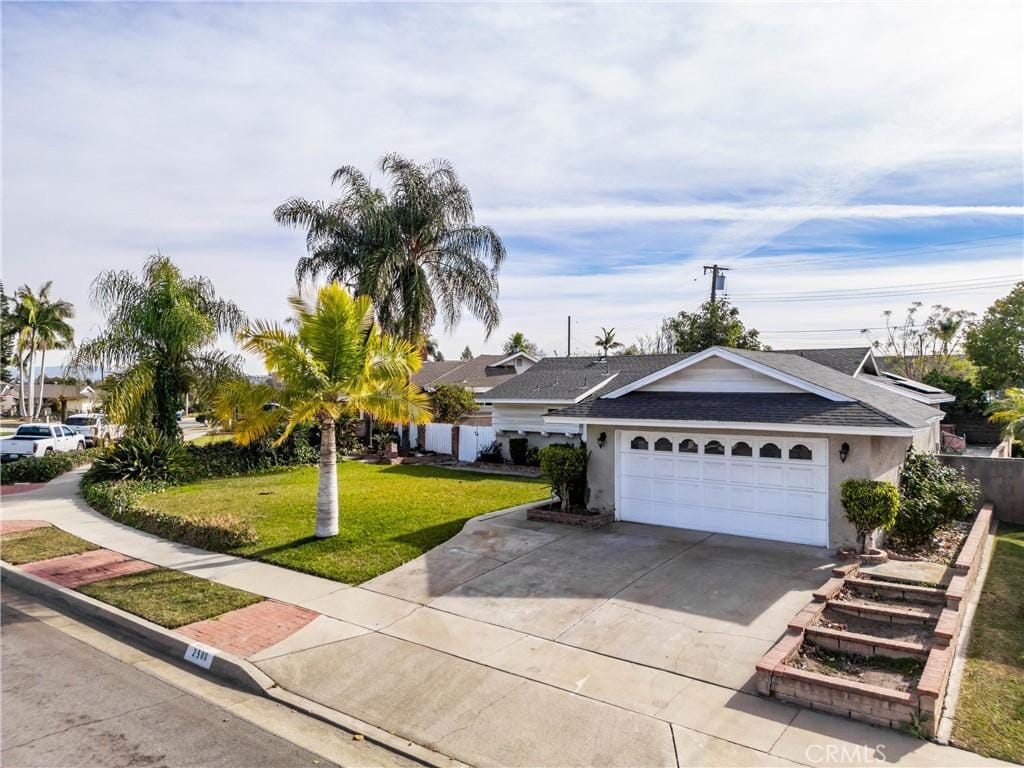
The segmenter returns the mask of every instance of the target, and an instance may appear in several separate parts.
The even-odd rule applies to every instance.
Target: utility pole
[[[571,315],[567,317],[567,350],[566,357],[571,357]]]
[[[719,274],[729,270],[729,268],[715,264],[710,266],[706,265],[703,266],[705,276],[709,270],[712,272],[711,293],[710,298],[712,306],[714,306],[719,286]],[[725,277],[723,273],[721,277],[721,286],[724,290],[724,281]]]

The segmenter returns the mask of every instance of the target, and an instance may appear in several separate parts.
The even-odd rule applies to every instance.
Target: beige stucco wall
[[[787,437],[828,438],[829,547],[834,547],[857,544],[856,530],[846,521],[840,498],[840,483],[849,478],[864,478],[897,482],[899,468],[912,441],[911,437],[889,437],[846,435],[824,435],[807,433],[786,433]],[[616,431],[621,428],[611,426],[587,425],[587,444],[591,453],[588,465],[588,507],[600,511],[612,511],[615,505],[615,471]],[[933,450],[932,434],[912,438],[917,450]],[[756,430],[733,431],[727,430],[713,430],[707,434],[755,434]],[[839,449],[844,442],[849,444],[850,450],[846,463],[839,460]],[[605,431],[607,439],[603,448],[598,448],[598,435]],[[696,430],[686,430],[686,434],[694,434]],[[679,431],[658,429],[667,433]]]

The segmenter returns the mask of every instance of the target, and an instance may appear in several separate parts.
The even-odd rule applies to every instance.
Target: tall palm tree
[[[623,347],[623,344],[615,339],[615,328],[607,329],[603,327],[601,329],[602,333],[595,337],[596,346],[603,350],[603,357],[607,357],[609,350]]]
[[[534,356],[538,354],[538,349],[536,344],[528,339],[524,333],[518,331],[511,334],[503,346],[503,351],[507,356],[518,352],[522,352]]]
[[[336,170],[331,181],[341,186],[342,196],[330,204],[292,197],[274,211],[278,223],[306,229],[308,255],[299,260],[296,272],[297,280],[320,276],[345,284],[357,295],[371,296],[378,321],[385,332],[415,343],[430,330],[438,318],[449,331],[459,323],[464,308],[484,323],[488,336],[500,322],[497,275],[505,256],[504,244],[492,228],[476,224],[470,194],[449,161],[435,160],[421,166],[395,153],[381,158],[379,168],[386,180],[386,189],[376,188],[362,172],[349,165]]]
[[[261,355],[269,373],[281,382],[281,389],[240,380],[226,385],[213,398],[217,419],[233,420],[235,440],[244,445],[264,437],[284,423],[277,445],[284,441],[297,425],[315,420],[321,427],[321,438],[316,516],[316,537],[325,538],[339,533],[336,441],[336,422],[345,415],[368,413],[380,421],[424,423],[430,419],[427,396],[408,379],[423,364],[416,344],[383,333],[374,319],[373,303],[367,295],[353,299],[344,287],[335,282],[320,288],[312,304],[299,292],[289,298],[295,316],[287,326],[257,321],[236,335],[244,351]],[[282,408],[266,408],[271,400],[280,404]]]
[[[240,359],[213,347],[220,333],[236,331],[244,322],[244,315],[233,302],[218,297],[211,282],[205,277],[187,277],[166,257],[158,253],[146,261],[140,278],[127,271],[103,271],[92,284],[92,303],[106,314],[106,328],[96,337],[81,343],[72,358],[72,368],[82,369],[103,366],[115,369],[117,374],[108,378],[105,406],[111,419],[135,427],[153,426],[162,435],[180,437],[175,413],[189,391],[201,397],[208,396],[223,379],[240,375]]]
[[[1013,439],[1024,440],[1024,388],[1008,388],[1005,392],[1005,397],[991,405],[988,410],[989,420],[996,423],[1001,423],[1005,425],[1004,430],[1006,435]]]
[[[50,298],[53,281],[46,281],[35,293],[27,284],[20,287],[16,294],[17,304],[13,313],[18,333],[20,394],[22,403],[21,416],[28,418],[38,418],[41,414],[45,385],[45,359],[47,349],[66,349],[73,343],[73,330],[67,321],[74,316],[73,304],[64,300]],[[35,360],[37,352],[41,352],[39,391],[39,400],[35,399]],[[27,378],[28,388],[28,405],[25,409],[25,384]]]

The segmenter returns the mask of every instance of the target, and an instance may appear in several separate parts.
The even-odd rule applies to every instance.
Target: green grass
[[[78,587],[82,593],[170,629],[206,619],[262,601],[260,596],[193,576],[183,572],[166,569],[156,569],[104,580]]]
[[[26,531],[5,534],[0,541],[0,558],[9,563],[17,565],[99,549],[98,546],[54,527],[45,527]]]
[[[967,661],[953,731],[953,742],[982,755],[1024,764],[1024,588],[1024,527],[1000,523],[995,549],[973,624]]]
[[[259,543],[227,550],[235,554],[350,583],[360,583],[407,562],[455,535],[468,519],[484,513],[548,497],[547,485],[537,479],[496,476],[420,465],[369,465],[358,462],[339,463],[340,533],[335,538],[314,539],[317,468],[311,467],[260,475],[210,480],[181,486],[143,498],[140,503],[151,510],[189,517],[230,514],[248,520],[258,532]]]
[[[191,443],[197,445],[204,445],[230,441],[234,436],[230,433],[209,433],[188,441]]]

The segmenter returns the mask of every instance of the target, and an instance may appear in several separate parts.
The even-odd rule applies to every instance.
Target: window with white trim
[[[641,450],[645,451],[648,450],[648,442],[646,438],[642,436],[635,436],[630,443],[630,448],[633,450]]]
[[[780,448],[777,444],[769,442],[762,445],[759,451],[760,458],[780,459],[782,456],[782,452]]]

